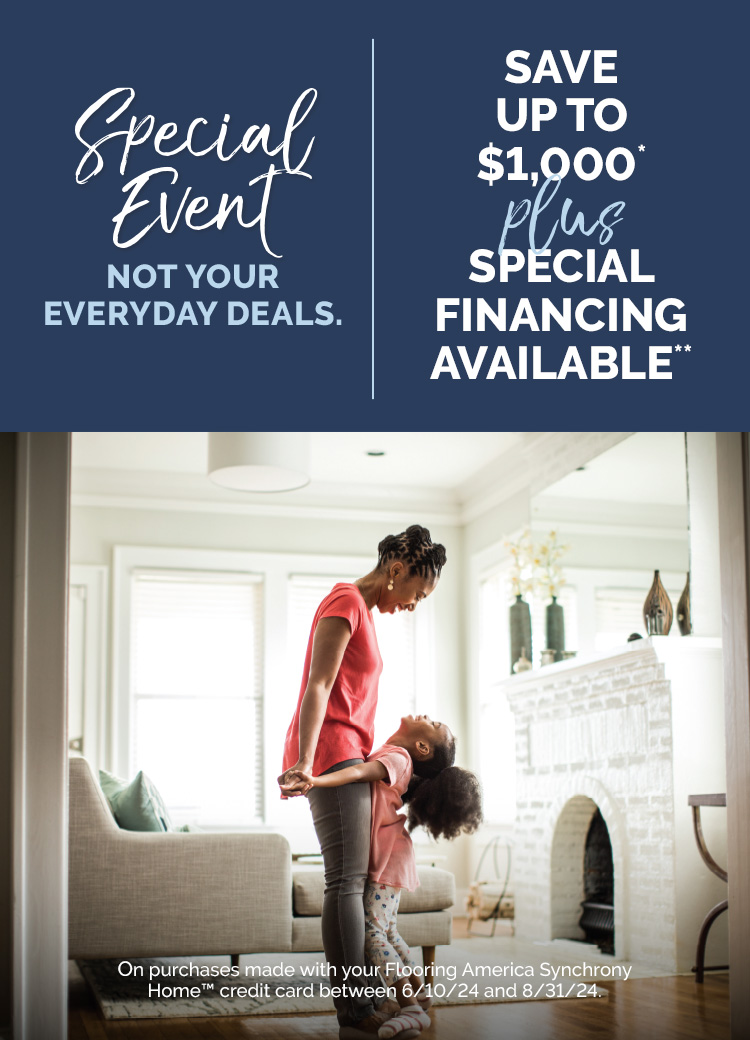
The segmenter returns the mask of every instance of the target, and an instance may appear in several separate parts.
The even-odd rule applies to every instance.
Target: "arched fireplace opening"
[[[586,941],[598,945],[603,953],[614,954],[614,877],[612,848],[607,827],[598,807],[588,828],[584,852],[583,877],[584,899],[581,904],[582,911],[580,922]]]
[[[613,850],[606,822],[596,802],[586,795],[574,795],[563,805],[555,824],[551,848],[550,879],[550,937],[573,939],[598,945],[603,952],[614,953],[614,887]]]

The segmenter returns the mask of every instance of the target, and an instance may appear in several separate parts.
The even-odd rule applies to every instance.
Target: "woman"
[[[446,557],[444,546],[432,543],[428,529],[415,525],[398,535],[388,535],[378,546],[378,566],[352,584],[339,582],[317,608],[311,631],[298,704],[285,741],[283,771],[278,780],[284,797],[299,795],[305,783],[293,776],[296,771],[316,776],[363,762],[372,749],[379,676],[383,668],[371,612],[376,607],[383,614],[413,609],[436,588]],[[323,946],[335,986],[344,986],[348,968],[364,969],[364,886],[368,868],[371,814],[369,784],[350,784],[332,788],[313,788],[308,796],[324,863],[326,881],[322,917]],[[345,996],[335,998],[341,1040],[375,1035],[387,1016],[375,1010],[372,1000],[364,996]]]

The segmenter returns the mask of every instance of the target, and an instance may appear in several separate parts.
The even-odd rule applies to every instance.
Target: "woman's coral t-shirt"
[[[314,758],[313,775],[319,775],[337,763],[350,759],[365,759],[372,749],[379,677],[382,671],[382,661],[378,647],[374,620],[359,589],[353,584],[338,582],[318,607],[311,627],[297,707],[286,736],[282,770],[287,770],[296,764],[299,758],[299,722],[301,703],[309,678],[314,634],[319,621],[327,617],[343,617],[349,624],[351,635],[331,691]]]

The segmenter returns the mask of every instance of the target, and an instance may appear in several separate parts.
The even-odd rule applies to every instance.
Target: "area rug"
[[[173,974],[174,969],[190,965],[217,970],[228,963],[228,958],[176,958],[78,961],[78,966],[94,994],[105,1019],[134,1019],[314,1014],[333,1013],[330,987],[338,984],[326,976],[318,955],[242,957],[239,977]],[[552,959],[515,965],[470,941],[459,941],[448,947],[439,947],[435,1006],[555,999],[606,999],[608,992],[590,978],[553,977],[541,975],[540,964],[555,963]],[[275,976],[245,975],[245,967],[255,964],[278,969]],[[520,969],[533,965],[534,975],[520,974]],[[240,993],[221,992],[226,987],[243,988]],[[352,980],[352,985],[372,984],[372,980]]]

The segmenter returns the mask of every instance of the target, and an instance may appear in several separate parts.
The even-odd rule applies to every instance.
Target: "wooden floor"
[[[686,976],[599,983],[609,993],[608,999],[554,1000],[519,1003],[473,1005],[431,1009],[432,1025],[420,1035],[426,1040],[586,1040],[593,1037],[609,1040],[729,1040],[729,986],[728,975],[708,976],[702,987]],[[234,1018],[104,1021],[83,979],[70,984],[69,1040],[262,1040],[335,1040],[338,1033],[333,1015]]]

